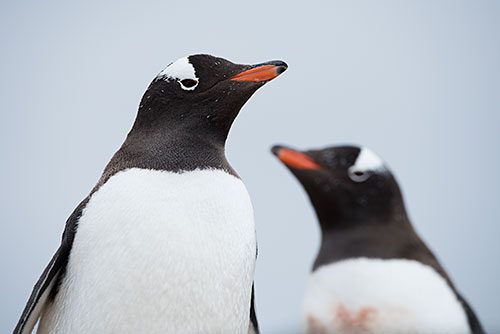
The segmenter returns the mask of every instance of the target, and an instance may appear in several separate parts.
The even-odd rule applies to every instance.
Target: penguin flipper
[[[252,285],[251,305],[250,312],[250,323],[249,334],[258,334],[260,333],[257,319],[255,309],[255,300],[254,289],[254,285]]]
[[[435,269],[447,282],[455,294],[458,300],[466,313],[467,320],[472,334],[486,334],[478,318],[472,308],[465,299],[459,292],[442,266],[437,258],[434,254],[416,234],[413,230],[414,236],[418,239],[415,239],[419,242],[420,246],[421,253],[425,254],[423,258],[415,256],[409,258],[418,261],[427,265]],[[416,249],[414,246],[411,248]]]
[[[82,214],[83,209],[89,201],[89,197],[82,201],[67,220],[60,247],[58,249],[45,269],[33,289],[28,301],[12,334],[30,334],[41,315],[43,309],[48,299],[53,298],[57,292],[61,279],[65,272],[74,238],[78,221]]]
[[[63,245],[57,251],[43,272],[41,276],[35,285],[29,299],[15,328],[13,334],[27,334],[31,333],[40,316],[44,306],[61,271],[61,264],[66,262],[66,257],[64,254]]]
[[[461,295],[457,293],[458,298],[462,305],[465,311],[469,325],[472,334],[485,334],[485,332],[479,320],[473,310],[467,302]]]

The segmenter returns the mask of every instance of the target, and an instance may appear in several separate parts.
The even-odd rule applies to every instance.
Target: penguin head
[[[336,146],[318,150],[300,151],[281,146],[273,146],[272,151],[279,159],[296,177],[301,183],[308,194],[322,224],[354,224],[362,222],[366,223],[393,220],[395,215],[404,214],[403,201],[399,187],[395,179],[383,160],[369,149],[364,147],[350,146]]]
[[[181,128],[199,134],[206,132],[213,135],[227,136],[230,127],[241,108],[257,89],[283,72],[287,69],[287,64],[281,61],[272,61],[255,65],[245,65],[235,64],[227,60],[209,55],[200,54],[181,58],[169,65],[157,75],[149,86],[141,101],[135,126],[136,128],[177,129]]]

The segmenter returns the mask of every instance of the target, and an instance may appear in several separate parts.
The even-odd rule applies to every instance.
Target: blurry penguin
[[[339,333],[395,333],[484,333],[474,312],[457,290],[436,258],[414,230],[407,215],[400,189],[394,177],[382,160],[369,149],[352,146],[341,146],[303,152],[276,145],[272,151],[300,181],[314,206],[322,233],[321,245],[310,276],[303,306],[303,331],[310,334]]]

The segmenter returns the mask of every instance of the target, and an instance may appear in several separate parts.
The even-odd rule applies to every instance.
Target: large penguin
[[[371,333],[394,334],[404,333],[443,334],[483,333],[481,325],[470,307],[452,283],[449,277],[434,255],[415,232],[407,215],[399,186],[384,162],[369,149],[352,146],[341,146],[303,152],[276,145],[272,150],[297,178],[305,189],[315,209],[322,234],[321,245],[310,276],[303,307],[303,330],[309,334],[339,333]]]
[[[61,245],[35,286],[14,333],[30,333],[39,318],[38,333],[100,333],[245,333],[258,330],[253,305],[253,280],[256,252],[256,244],[252,207],[246,188],[225,157],[225,142],[230,128],[240,109],[258,88],[288,68],[284,62],[274,61],[257,65],[240,65],[209,55],[194,55],[177,60],[162,71],[152,82],[141,100],[136,120],[124,143],[110,161],[97,185],[75,210],[67,221]]]

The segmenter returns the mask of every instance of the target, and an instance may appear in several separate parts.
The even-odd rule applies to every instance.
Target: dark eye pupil
[[[364,174],[364,172],[360,171],[355,171],[353,174],[359,177],[363,176]]]
[[[192,79],[185,79],[181,81],[181,83],[184,87],[189,88],[194,87],[197,83],[197,81]]]

